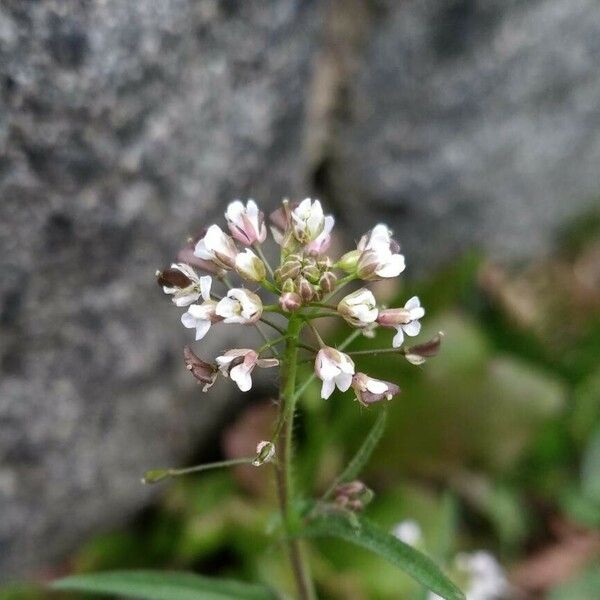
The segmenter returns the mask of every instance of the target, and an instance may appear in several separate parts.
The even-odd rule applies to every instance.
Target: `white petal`
[[[244,211],[243,203],[239,200],[236,200],[229,204],[225,213],[225,218],[233,223],[237,223]]]
[[[335,383],[340,391],[345,392],[350,388],[352,381],[352,374],[348,373],[340,373],[335,379]]]
[[[393,348],[398,348],[402,346],[404,339],[404,334],[401,326],[400,326],[398,327],[397,328],[397,332],[393,339],[392,344]]]
[[[241,391],[245,392],[250,390],[252,386],[251,374],[251,370],[244,364],[240,364],[231,369],[230,374],[230,378],[237,383],[238,386]]]
[[[200,294],[194,291],[182,296],[174,296],[172,300],[176,306],[180,307],[184,307],[189,305],[195,302],[199,298]]]
[[[333,379],[325,379],[322,386],[321,393],[321,398],[326,399],[330,397],[333,392],[335,388],[335,384]]]
[[[373,378],[369,378],[367,382],[367,390],[372,393],[377,394],[381,394],[385,393],[388,389],[388,385],[384,382]]]
[[[403,255],[399,254],[393,254],[381,268],[376,271],[376,273],[379,277],[388,278],[392,278],[398,276],[405,268],[405,260]]]
[[[341,371],[338,365],[327,357],[326,355],[320,355],[319,360],[318,376],[323,380],[332,379],[338,375]]]
[[[184,313],[181,317],[181,321],[183,325],[187,328],[195,328],[197,324],[197,320],[189,311]]]
[[[215,313],[220,316],[226,318],[224,319],[230,318],[236,315],[239,308],[239,302],[229,297],[223,297],[217,304],[215,309]]]
[[[209,275],[200,277],[200,288],[202,297],[206,301],[210,301],[210,292],[212,284],[212,279]]]
[[[406,303],[404,307],[405,308],[409,310],[412,309],[416,308],[421,306],[418,296],[412,296]]]
[[[211,322],[209,321],[199,321],[197,322],[196,331],[196,338],[195,336],[196,341],[201,340],[206,334],[210,328],[211,326]]]
[[[204,239],[200,239],[197,243],[194,250],[194,255],[202,259],[207,260],[211,260],[214,256],[212,252],[210,252],[206,246]]]
[[[421,329],[421,324],[418,320],[414,320],[407,324],[402,325],[402,328],[407,336],[415,336],[419,334]]]

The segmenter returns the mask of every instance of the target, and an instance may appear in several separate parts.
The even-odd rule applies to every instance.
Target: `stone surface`
[[[0,134],[0,367],[0,579],[21,575],[63,556],[90,532],[124,519],[150,498],[150,491],[138,483],[145,468],[180,462],[211,433],[231,399],[240,397],[224,383],[203,397],[183,367],[181,349],[192,333],[179,324],[180,313],[154,284],[154,271],[169,260],[183,240],[208,218],[220,213],[231,196],[250,192],[268,198],[297,189],[301,174],[296,157],[314,26],[313,3],[285,0],[262,3],[171,0],[138,3],[122,0],[99,2],[25,2],[14,0],[0,6],[0,63],[2,94]],[[223,350],[228,342],[220,336],[207,342]]]
[[[600,7],[595,0],[358,0],[249,2],[229,0],[3,1],[0,11],[0,580],[30,573],[63,557],[91,532],[118,523],[150,499],[150,491],[136,484],[145,468],[184,461],[192,449],[207,441],[237,394],[224,384],[202,397],[181,365],[180,348],[191,337],[179,324],[179,313],[155,287],[152,275],[203,222],[219,214],[231,197],[251,195],[272,206],[282,195],[301,195],[312,186],[338,215],[351,239],[379,218],[394,226],[409,258],[409,274],[438,263],[473,245],[506,256],[527,256],[547,249],[557,228],[595,204],[600,187]],[[226,348],[226,338],[206,342]]]
[[[414,266],[435,265],[474,245],[501,256],[522,258],[548,250],[558,229],[583,211],[599,205],[600,183],[600,5],[594,0],[411,0],[402,2],[384,2],[373,14],[373,26],[360,50],[361,65],[357,66],[345,97],[332,157],[323,156],[335,166],[329,188],[355,210],[346,210],[348,224],[358,231],[375,215],[392,223]]]

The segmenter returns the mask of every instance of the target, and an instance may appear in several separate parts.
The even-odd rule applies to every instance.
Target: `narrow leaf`
[[[308,537],[324,537],[329,536],[336,537],[357,545],[371,551],[397,566],[420,583],[446,600],[465,600],[465,596],[460,590],[440,569],[430,558],[381,529],[363,517],[358,517],[359,527],[353,526],[344,516],[331,514],[327,516],[318,517],[308,523],[301,535]]]
[[[337,485],[349,482],[356,478],[366,465],[379,441],[384,433],[387,416],[387,410],[382,410],[378,416],[374,424],[359,449],[348,464],[344,470],[332,484],[323,497],[325,498],[329,497]]]
[[[114,571],[93,574],[77,575],[58,580],[51,584],[52,589],[102,594],[117,594],[133,599],[152,600],[275,600],[275,595],[266,588],[261,586],[223,579],[215,579],[184,572],[136,571]]]

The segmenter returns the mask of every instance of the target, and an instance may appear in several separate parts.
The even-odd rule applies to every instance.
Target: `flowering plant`
[[[405,336],[417,336],[425,312],[416,296],[400,308],[380,307],[368,283],[397,277],[405,270],[405,260],[388,226],[380,223],[362,237],[355,248],[337,259],[328,256],[334,222],[332,215],[325,215],[320,201],[308,198],[297,204],[286,201],[270,216],[272,236],[280,248],[277,266],[270,265],[262,249],[268,235],[264,215],[253,200],[232,202],[224,212],[229,234],[215,223],[183,249],[170,268],[157,272],[158,283],[177,307],[183,308],[182,326],[194,330],[197,342],[233,324],[254,328],[263,339],[257,348],[228,348],[213,359],[198,355],[189,345],[184,348],[185,365],[207,392],[220,376],[231,381],[244,393],[252,388],[252,376],[256,368],[279,368],[278,416],[269,440],[257,440],[256,455],[183,469],[156,469],[145,474],[146,484],[192,472],[241,464],[274,468],[281,518],[280,539],[286,545],[299,599],[317,598],[303,546],[305,537],[335,536],[366,548],[391,561],[441,597],[451,599],[464,598],[460,591],[427,556],[366,520],[361,513],[374,494],[357,477],[384,430],[386,403],[401,392],[397,383],[377,379],[359,370],[361,354],[393,353],[418,366],[437,353],[441,339],[439,335],[422,344],[405,347]],[[319,499],[296,498],[292,477],[293,427],[296,404],[315,377],[321,382],[321,398],[327,400],[337,388],[341,392],[352,390],[359,404],[381,413],[350,464]],[[391,346],[367,351],[346,350],[359,335],[373,337],[378,327],[396,329]],[[352,329],[345,341],[335,347],[325,342],[316,324],[323,318],[339,318]],[[297,385],[298,363],[304,360],[314,362],[314,372],[306,382]],[[232,595],[227,597],[275,597],[265,589],[263,596]],[[347,286],[362,280],[362,287],[349,292]],[[213,291],[215,280],[221,284],[222,292]],[[205,590],[213,584],[204,581],[198,585]],[[303,338],[306,331],[313,340]]]

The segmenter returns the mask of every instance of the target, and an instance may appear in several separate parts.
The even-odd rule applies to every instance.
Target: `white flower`
[[[216,360],[220,370],[225,377],[230,377],[238,386],[241,391],[245,392],[251,389],[252,385],[251,374],[255,367],[269,368],[279,365],[278,359],[260,359],[255,351],[251,349],[233,349],[227,351],[222,355],[217,357]]]
[[[188,311],[182,315],[181,320],[182,324],[187,328],[196,328],[196,340],[202,339],[209,330],[212,323],[220,320],[216,314],[216,309],[217,303],[210,298],[210,292],[212,281],[211,276],[202,276],[199,280],[201,295],[204,301],[202,304],[193,304],[188,307]]]
[[[391,238],[391,232],[387,226],[383,224],[378,224],[367,234],[362,237],[358,244],[357,248],[361,253],[357,265],[357,273],[360,278],[368,280],[383,278],[392,278],[398,276],[405,268],[405,260],[403,255],[399,253],[399,245]]]
[[[235,265],[235,261],[238,251],[232,238],[228,235],[224,233],[218,225],[211,225],[206,232],[205,236],[199,240],[195,247],[194,255],[204,260],[210,260],[218,266],[224,269],[233,269]]]
[[[467,600],[501,600],[510,597],[510,586],[506,577],[503,569],[496,559],[491,553],[484,551],[477,551],[470,554],[464,553],[458,554],[456,558],[456,564],[457,568],[467,574],[469,581],[466,588],[465,593]]]
[[[257,243],[262,243],[266,238],[267,232],[264,220],[264,216],[253,199],[247,201],[246,208],[240,200],[236,200],[228,205],[225,215],[232,236],[241,243],[247,246]]]
[[[421,324],[419,320],[425,315],[425,310],[421,305],[418,296],[414,296],[406,302],[404,308],[388,309],[380,311],[377,320],[380,325],[387,327],[394,327],[398,333],[394,336],[392,344],[395,349],[403,345],[404,339],[404,334],[412,337],[418,335],[421,329]]]
[[[331,234],[335,221],[333,216],[328,215],[324,217],[324,224],[323,231],[313,240],[308,243],[305,247],[305,251],[310,255],[316,256],[322,254],[328,249],[331,242]]]
[[[357,399],[362,405],[366,406],[382,400],[391,400],[392,397],[400,392],[399,386],[390,382],[376,379],[359,372],[354,375],[352,379],[352,386],[356,394]]]
[[[420,526],[416,521],[409,519],[397,523],[392,530],[392,534],[398,539],[406,544],[413,546],[420,544],[422,541],[422,532]]]
[[[228,291],[227,296],[220,300],[216,306],[215,312],[218,316],[223,317],[223,322],[228,323],[249,324],[258,321],[261,317],[263,308],[261,299],[255,294],[243,288],[233,288]]]
[[[159,283],[166,294],[172,295],[172,301],[179,307],[187,306],[197,300],[200,296],[200,279],[192,267],[184,263],[173,263],[170,268],[156,274]]]
[[[351,358],[346,354],[331,347],[326,347],[319,350],[315,360],[315,372],[317,377],[323,381],[321,392],[321,398],[328,399],[337,385],[340,391],[344,392],[348,390],[352,383],[352,376],[354,373],[354,364]]]
[[[378,310],[376,306],[376,300],[372,292],[366,288],[362,288],[344,297],[338,304],[337,310],[347,322],[356,327],[364,327],[376,321],[378,316]]]
[[[235,260],[235,267],[238,274],[245,279],[255,282],[260,282],[264,280],[266,276],[266,269],[263,261],[250,249],[246,249],[245,251],[238,254]]]
[[[325,216],[323,212],[321,204],[318,200],[313,201],[309,198],[307,198],[291,211],[292,223],[292,229],[295,237],[300,243],[305,244],[315,241],[325,228]],[[333,217],[330,217],[330,230],[333,226]]]

